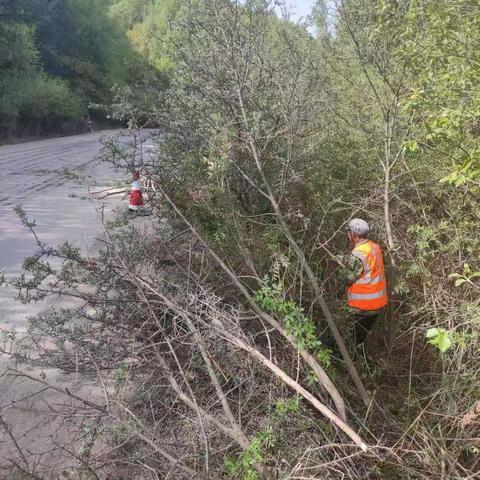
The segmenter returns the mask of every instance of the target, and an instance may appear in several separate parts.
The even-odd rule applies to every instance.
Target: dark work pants
[[[355,345],[359,345],[363,343],[366,339],[367,335],[381,314],[373,315],[372,314],[368,315],[360,313],[355,313],[352,318],[354,322],[353,340]]]

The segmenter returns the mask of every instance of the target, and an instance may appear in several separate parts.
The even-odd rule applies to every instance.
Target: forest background
[[[132,217],[120,217],[106,227],[106,248],[96,260],[83,258],[69,243],[52,249],[39,242],[39,251],[25,262],[26,276],[14,282],[24,300],[40,300],[51,294],[70,295],[84,302],[84,309],[56,310],[31,320],[32,345],[45,364],[99,378],[106,396],[103,404],[81,403],[92,410],[87,431],[83,423],[74,457],[77,473],[95,478],[178,478],[475,479],[480,475],[480,340],[478,202],[480,111],[480,6],[474,0],[430,1],[348,0],[316,3],[310,19],[316,30],[277,15],[278,5],[268,1],[20,0],[21,9],[1,6],[1,121],[6,134],[47,125],[47,130],[89,114],[123,123],[138,140],[145,125],[159,130],[156,151],[143,160],[152,225],[146,233]],[[357,215],[371,222],[373,238],[381,244],[388,269],[390,306],[363,350],[351,346],[351,327],[344,303],[345,287],[336,276],[336,265],[324,248],[345,252],[344,224]],[[103,158],[129,173],[138,166],[138,157],[107,141]],[[25,474],[37,475],[33,463],[16,464]],[[335,339],[337,353],[320,342],[327,335]],[[42,339],[55,339],[55,348],[44,349]],[[18,210],[27,228],[35,229],[23,211]]]
[[[164,79],[159,69],[150,68],[148,61],[135,49],[126,33],[136,20],[133,11],[131,20],[126,18],[125,6],[104,0],[1,0],[0,5],[0,135],[4,138],[44,135],[87,131],[94,123],[105,124],[108,120],[106,115],[93,105],[111,102],[113,86],[133,85],[151,78],[161,83]],[[142,11],[150,1],[137,4],[130,8]],[[116,8],[118,20],[113,14]]]

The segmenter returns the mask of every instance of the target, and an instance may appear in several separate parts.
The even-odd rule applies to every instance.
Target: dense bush
[[[161,41],[147,53],[157,59],[167,58],[170,71],[168,90],[118,89],[113,115],[130,120],[131,132],[140,146],[144,121],[161,126],[156,152],[142,159],[153,214],[147,235],[121,216],[110,227],[106,248],[97,260],[86,260],[67,244],[54,251],[41,244],[38,254],[24,264],[30,275],[15,282],[25,300],[67,293],[84,301],[84,308],[55,312],[32,320],[32,339],[54,337],[56,348],[39,352],[46,363],[100,377],[106,389],[106,405],[88,405],[97,415],[90,424],[118,447],[104,456],[84,455],[82,465],[108,475],[112,462],[128,478],[175,474],[175,478],[280,478],[377,479],[474,478],[479,472],[479,318],[478,289],[480,244],[476,234],[478,219],[477,151],[476,54],[478,7],[474,2],[399,2],[356,0],[342,2],[325,18],[327,2],[317,4],[318,34],[314,39],[303,26],[276,17],[273,2],[216,0],[183,2],[170,23],[161,21]],[[333,262],[323,246],[340,253],[346,248],[342,224],[355,215],[369,220],[387,261],[391,306],[363,353],[349,345],[349,320],[344,309],[345,286],[335,278]],[[112,10],[143,43],[148,34],[146,13],[157,11],[146,2],[124,0]],[[139,156],[108,141],[105,158],[128,171],[137,166]],[[343,362],[320,341],[328,328],[341,332],[337,342]],[[46,291],[41,285],[53,275],[57,280]],[[62,262],[53,269],[50,256]],[[20,210],[25,226],[33,227]]]
[[[136,55],[127,38],[126,33],[108,14],[110,2],[103,0],[69,0],[65,2],[50,0],[22,0],[15,9],[0,5],[0,134],[4,136],[46,134],[53,132],[61,132],[66,125],[86,128],[86,115],[89,111],[95,119],[101,120],[103,114],[90,108],[91,104],[108,103],[111,99],[111,88],[115,85],[135,84],[152,74],[145,60]]]

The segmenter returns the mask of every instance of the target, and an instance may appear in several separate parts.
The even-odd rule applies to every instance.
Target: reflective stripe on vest
[[[356,308],[362,310],[375,310],[383,308],[387,303],[387,293],[383,260],[380,248],[377,244],[371,241],[367,241],[357,244],[351,254],[362,262],[363,268],[361,276],[348,290],[348,303],[350,307]]]
[[[348,299],[357,300],[370,300],[377,299],[382,297],[386,294],[386,290],[384,289],[379,292],[368,294],[364,294],[348,293]]]
[[[364,277],[366,278],[361,278],[355,283],[360,284],[370,284],[374,285],[379,283],[379,282],[383,280],[381,277],[377,277],[373,278],[373,279],[369,277]]]

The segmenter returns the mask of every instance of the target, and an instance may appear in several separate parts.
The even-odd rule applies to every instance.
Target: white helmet
[[[365,220],[357,218],[353,218],[355,219],[350,220],[347,225],[347,231],[351,231],[353,235],[357,235],[361,237],[367,238],[369,234],[370,229],[369,225]]]

